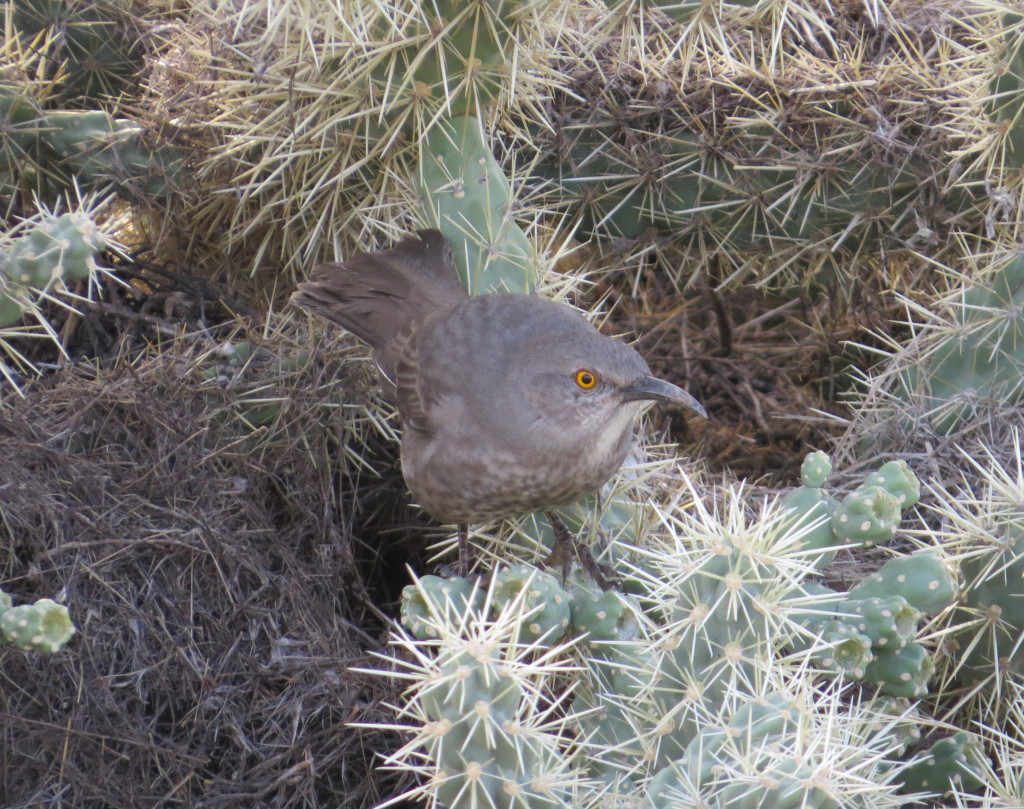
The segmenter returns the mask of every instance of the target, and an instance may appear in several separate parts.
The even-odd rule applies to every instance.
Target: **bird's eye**
[[[575,373],[575,381],[578,386],[585,390],[593,389],[597,383],[597,377],[595,373],[587,369],[581,369]]]

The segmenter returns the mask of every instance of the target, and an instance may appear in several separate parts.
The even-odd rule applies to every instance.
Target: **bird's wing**
[[[450,245],[437,230],[423,230],[415,237],[408,237],[387,250],[370,253],[359,253],[344,262],[322,264],[315,267],[308,282],[301,284],[292,298],[293,302],[345,328],[370,344],[374,349],[382,374],[388,378],[394,378],[394,367],[389,363],[396,353],[389,344],[407,324],[421,320],[433,312],[450,308],[468,297],[456,274]]]
[[[389,344],[387,362],[393,369],[392,381],[396,389],[395,398],[403,423],[403,428],[428,432],[430,428],[427,411],[428,407],[421,388],[419,368],[419,354],[416,337],[417,327],[421,324],[411,324],[406,328],[401,330]],[[383,364],[378,360],[379,367]]]

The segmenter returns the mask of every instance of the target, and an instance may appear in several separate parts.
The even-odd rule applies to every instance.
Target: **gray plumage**
[[[344,263],[319,265],[294,296],[293,302],[346,328],[370,344],[383,375],[390,381],[403,423],[402,470],[409,489],[421,506],[438,521],[464,525],[566,505],[596,490],[618,469],[627,454],[636,417],[656,399],[704,412],[685,391],[653,377],[644,359],[625,343],[602,334],[572,308],[537,296],[497,294],[469,298],[458,281],[446,240],[431,229],[381,252],[358,254]]]

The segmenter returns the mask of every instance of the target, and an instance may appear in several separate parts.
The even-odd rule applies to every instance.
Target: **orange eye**
[[[597,383],[597,378],[595,373],[586,369],[580,369],[575,375],[575,382],[581,389],[589,390],[595,387]]]

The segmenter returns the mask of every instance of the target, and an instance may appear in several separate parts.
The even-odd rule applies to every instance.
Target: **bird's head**
[[[521,344],[514,360],[515,370],[509,377],[521,381],[522,387],[515,395],[527,401],[525,411],[533,420],[531,427],[546,435],[554,443],[578,443],[581,439],[592,443],[598,452],[619,447],[637,417],[655,402],[689,409],[706,418],[705,410],[692,396],[679,387],[653,376],[645,360],[632,348],[619,340],[589,330],[557,335],[542,335]]]

